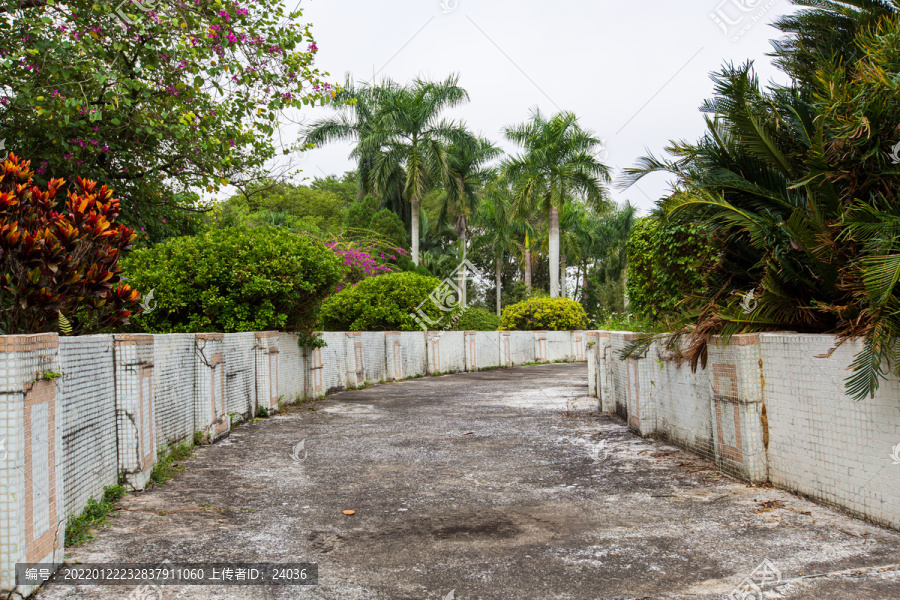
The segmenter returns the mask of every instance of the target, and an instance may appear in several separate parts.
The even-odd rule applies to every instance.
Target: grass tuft
[[[171,448],[167,451],[163,449],[158,455],[157,461],[153,468],[149,479],[148,486],[160,485],[170,480],[186,468],[178,462],[188,458],[193,455],[194,444],[190,443],[182,443]]]
[[[104,493],[99,503],[92,497],[88,502],[83,512],[77,516],[70,516],[67,523],[65,533],[65,547],[78,546],[94,538],[92,530],[105,524],[109,513],[114,509],[116,504],[126,493],[124,485],[113,485],[104,487]]]

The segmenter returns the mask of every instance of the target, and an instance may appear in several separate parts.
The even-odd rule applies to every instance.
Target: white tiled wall
[[[0,472],[0,592],[14,589],[16,562],[62,562],[65,521],[62,407],[57,387],[60,379],[46,380],[39,374],[47,371],[60,372],[58,341],[56,334],[38,334],[0,337]],[[31,585],[18,588],[19,593],[26,596],[32,592]]]
[[[892,374],[873,397],[857,403],[845,394],[844,384],[861,343],[847,343],[826,357],[837,344],[832,336],[788,333],[755,334],[733,337],[728,345],[710,344],[707,367],[693,373],[687,365],[678,366],[668,351],[654,344],[644,356],[622,362],[617,353],[634,334],[619,332],[598,332],[598,344],[590,348],[588,359],[597,365],[592,393],[598,395],[602,410],[619,414],[644,435],[657,435],[713,460],[721,470],[754,483],[766,481],[840,507],[884,525],[900,528],[900,465],[895,464],[890,454],[900,442],[900,380]],[[608,336],[608,349],[603,341]]]
[[[225,334],[224,347],[226,411],[244,417],[251,416],[256,404],[256,333],[251,332]]]
[[[230,417],[227,411],[228,382],[226,376],[227,365],[225,361],[225,339],[223,334],[197,334],[195,338],[194,373],[195,380],[194,399],[194,423],[195,431],[201,431],[213,440],[227,433],[230,427]]]
[[[307,367],[303,349],[299,346],[298,335],[293,333],[280,333],[278,337],[278,394],[283,395],[286,402],[293,403],[306,396]]]
[[[444,332],[428,332],[426,349],[427,361],[427,369],[429,374],[466,371],[464,331],[446,331]]]
[[[156,448],[153,397],[153,335],[114,335],[116,410],[116,426],[118,441],[118,460],[119,470],[131,486],[137,489],[144,489],[156,458]]]
[[[167,335],[154,335],[153,349],[154,379],[154,414],[156,429],[156,438],[158,446],[170,446],[190,440],[199,427],[195,427],[193,402],[195,386],[195,343],[193,334],[171,334]]]
[[[575,359],[572,338],[572,332],[564,331],[550,331],[545,333],[548,353],[547,360],[552,362],[557,361],[574,361]]]
[[[501,332],[501,354],[503,366],[514,366],[534,362],[536,362],[535,353],[535,335],[533,332],[512,331],[508,332]]]
[[[472,332],[471,336],[474,340],[474,347],[476,358],[476,366],[480,369],[500,366],[501,349],[499,332]],[[466,340],[466,350],[467,354],[473,348],[472,341]]]
[[[321,335],[327,345],[320,349],[322,361],[322,373],[324,392],[329,392],[346,388],[348,384],[348,362],[354,358],[347,355],[346,349],[347,345],[347,334],[343,332],[326,332]]]
[[[651,377],[651,393],[654,397],[657,414],[656,428],[658,435],[678,445],[686,448],[708,459],[713,459],[715,454],[713,435],[714,430],[711,409],[713,405],[713,389],[706,370],[699,370],[694,374],[688,364],[679,364],[671,359],[671,353],[659,345],[654,345],[649,354]]]
[[[426,374],[426,336],[419,332],[386,332],[385,337],[385,363],[386,369],[385,374],[386,380],[398,380]]]
[[[118,481],[114,352],[112,335],[59,337],[60,370],[66,375],[57,382],[62,409],[62,420],[65,512],[67,516],[80,514],[90,498],[100,500],[105,486],[115,485]]]
[[[862,343],[845,343],[829,358],[816,358],[829,352],[837,343],[828,336],[793,334],[765,334],[760,336],[762,357],[765,368],[765,401],[767,412],[769,443],[768,447],[769,473],[772,483],[848,509],[882,524],[900,528],[900,467],[891,459],[892,449],[900,443],[900,381],[894,376],[883,382],[875,397],[856,402],[844,394],[844,380],[849,374],[848,368]]]
[[[376,383],[386,381],[386,357],[385,334],[381,332],[363,332],[348,338],[347,354],[350,359],[348,381],[352,384],[355,377],[357,387],[365,382]],[[362,364],[358,365],[360,357]]]

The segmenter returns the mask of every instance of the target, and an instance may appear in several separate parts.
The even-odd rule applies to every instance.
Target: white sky
[[[787,0],[568,0],[503,2],[499,0],[301,0],[305,21],[311,22],[319,49],[317,66],[331,74],[330,81],[343,82],[348,72],[357,81],[370,81],[374,72],[405,84],[417,76],[439,80],[456,71],[472,102],[446,114],[465,121],[471,129],[493,140],[509,152],[515,149],[502,139],[502,127],[526,120],[535,105],[549,115],[567,109],[579,115],[581,124],[606,140],[607,162],[617,173],[649,150],[660,156],[669,139],[698,139],[704,128],[698,105],[712,94],[710,74],[726,62],[753,59],[763,83],[779,75],[767,56],[770,39],[781,35],[768,24],[793,8]],[[336,143],[308,152],[301,163],[306,177],[340,174],[355,167],[348,157],[351,144]],[[611,190],[616,201],[630,200],[646,212],[669,187],[667,176],[658,175],[625,192]],[[333,113],[329,107],[303,111],[307,122]],[[715,13],[734,24],[727,35],[711,16]]]

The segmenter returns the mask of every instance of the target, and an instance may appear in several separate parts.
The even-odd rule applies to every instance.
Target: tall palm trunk
[[[529,235],[526,232],[525,241],[525,264],[524,275],[526,288],[529,295],[532,293],[532,265],[530,243]]]
[[[502,311],[501,310],[501,257],[499,254],[495,259],[495,271],[496,293],[496,311],[498,316],[500,316]]]
[[[573,300],[583,299],[582,278],[582,269],[583,265],[586,273],[586,268],[587,268],[584,262],[578,265],[578,269],[576,279],[576,286],[573,297]],[[582,292],[580,297],[579,294],[580,290]]]
[[[567,290],[567,282],[566,269],[567,267],[566,258],[564,254],[560,258],[560,297],[566,298]]]
[[[466,262],[467,249],[466,244],[467,240],[465,230],[464,230],[459,233],[459,236],[461,262],[458,268],[458,283],[460,291],[459,300],[459,304],[460,308],[464,308],[467,304],[466,273],[465,260]]]
[[[550,226],[549,237],[550,286],[550,294],[551,298],[559,297],[560,253],[560,244],[559,215],[557,207],[551,205],[549,215],[549,222]]]
[[[411,202],[411,247],[412,259],[415,265],[419,266],[419,247],[420,243],[419,222],[419,210],[420,198],[416,195]]]

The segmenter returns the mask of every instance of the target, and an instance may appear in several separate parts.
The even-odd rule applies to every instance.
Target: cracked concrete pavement
[[[621,420],[596,414],[596,401],[587,397],[586,367],[583,363],[534,366],[418,379],[337,394],[266,420],[240,426],[220,443],[198,448],[183,474],[166,485],[128,495],[108,526],[86,545],[69,551],[69,560],[85,563],[132,562],[317,562],[320,584],[306,587],[171,586],[140,600],[154,599],[467,600],[520,599],[589,600],[639,598],[726,599],[767,559],[780,575],[757,595],[732,596],[741,600],[772,598],[831,600],[900,598],[900,533],[858,520],[785,491],[748,485],[718,473],[710,464],[672,446],[632,435]],[[40,591],[38,598],[116,600],[141,595],[129,587],[50,585]],[[300,441],[304,450],[291,457]]]

